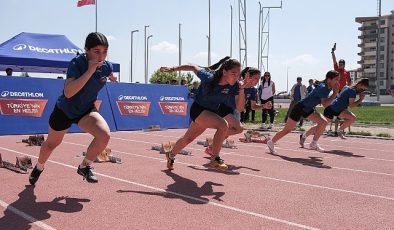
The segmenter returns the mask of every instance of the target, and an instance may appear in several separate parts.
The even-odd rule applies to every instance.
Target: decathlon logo
[[[27,45],[23,44],[17,44],[19,45],[15,45],[13,48],[13,50],[15,50],[19,51],[23,50],[27,48]]]
[[[185,101],[185,98],[184,97],[180,97],[166,96],[160,96],[160,99],[158,100],[163,101]]]
[[[146,101],[148,100],[147,96],[135,96],[123,95],[119,95],[118,98],[119,101],[125,100],[134,101]]]
[[[4,91],[1,93],[1,97],[7,97],[9,95],[9,91]]]
[[[44,98],[44,94],[40,92],[17,92],[7,91],[3,91],[1,94],[2,97],[9,97],[7,96],[14,97],[22,97],[39,98]]]

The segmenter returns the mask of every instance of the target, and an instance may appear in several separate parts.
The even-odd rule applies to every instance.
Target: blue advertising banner
[[[132,130],[148,128],[151,125],[159,125],[163,128],[185,128],[189,126],[189,113],[190,101],[188,98],[188,89],[183,86],[166,85],[156,84],[140,84],[122,83],[124,84],[109,83],[107,86],[108,93],[112,108],[117,130]]]
[[[47,133],[49,117],[54,107],[58,97],[62,91],[64,86],[64,80],[39,78],[13,77],[8,77],[0,76],[0,135],[25,134]],[[113,119],[112,112],[105,87],[100,93],[96,105],[100,107],[99,111],[107,122],[111,130],[114,131],[116,127]],[[80,132],[79,128],[74,125],[69,132]]]

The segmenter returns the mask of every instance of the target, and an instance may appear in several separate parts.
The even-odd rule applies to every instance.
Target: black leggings
[[[269,101],[271,101],[272,105],[272,108],[270,109],[263,109],[262,112],[262,123],[266,123],[267,119],[267,112],[269,115],[270,119],[270,123],[273,123],[274,121],[275,113],[274,106],[274,102],[273,97],[271,97],[266,100],[261,100],[261,104],[264,104],[268,102]]]

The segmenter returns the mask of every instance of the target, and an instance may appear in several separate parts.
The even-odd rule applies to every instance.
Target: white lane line
[[[394,202],[394,198],[390,197],[383,196],[366,193],[349,190],[342,189],[312,184],[294,181],[287,180],[271,177],[240,172],[236,172],[237,174],[258,178],[270,180],[282,182],[310,187],[334,191],[347,193],[364,196],[389,200],[393,200]],[[116,150],[112,149],[112,152],[122,153],[122,154],[135,156],[145,158],[153,159],[161,162],[164,160],[161,158],[151,157],[132,153],[121,151]],[[188,166],[199,167],[199,168],[210,169],[199,165],[177,161],[175,163],[180,164]],[[85,147],[87,147],[87,145],[76,143],[64,141],[64,143]]]
[[[21,217],[33,224],[41,228],[41,229],[50,230],[56,230],[56,229],[48,225],[43,222],[38,220],[24,212],[20,210],[1,200],[0,201],[0,206],[7,210],[8,210]]]
[[[266,150],[266,146],[264,145],[254,145],[256,144],[243,143],[242,145],[248,146],[249,147],[261,149]],[[368,157],[359,157],[363,159],[382,161],[390,162],[394,162],[394,160],[389,159],[385,159]],[[285,150],[283,151],[300,152],[310,151],[312,150],[306,149],[300,150],[294,149],[290,149],[278,147],[276,147],[276,149]],[[111,138],[117,139],[121,139],[127,141],[129,140],[137,142],[153,144],[159,144],[157,143],[150,142],[146,142],[130,139],[128,139],[111,136]],[[179,137],[172,136],[168,136],[152,134],[144,134],[150,136],[170,137],[179,138]],[[366,149],[360,148],[358,149],[373,151],[387,152],[391,152],[393,151]],[[336,158],[341,156],[331,156],[329,157],[323,157],[326,158]],[[283,143],[297,143],[295,142],[283,141]],[[79,134],[84,135],[89,135],[84,133],[79,133]],[[186,149],[194,149],[196,148],[191,148],[187,147]],[[327,153],[324,155],[333,155],[328,153]],[[228,154],[227,152],[223,152],[224,154]],[[339,147],[346,147],[344,146],[336,146]]]
[[[253,156],[241,154],[239,154],[235,152],[222,152],[224,156],[225,155],[229,155],[245,157],[259,159],[275,161],[286,163],[290,163],[297,164],[294,162],[290,162],[285,160],[272,158],[261,157],[257,156]],[[343,167],[329,166],[334,169],[350,171],[354,172],[367,173],[379,175],[390,176],[394,176],[394,174],[386,173],[382,172],[378,172],[366,170],[347,168]],[[135,140],[131,139],[127,139],[115,137],[110,138],[114,139],[131,142],[137,142],[149,144],[158,144],[158,143],[142,141]],[[391,162],[394,161],[394,160],[381,159],[375,158],[369,158],[363,157],[370,160],[375,160]],[[188,147],[187,149],[197,150],[202,151],[202,149],[192,148]],[[334,158],[334,156],[330,157],[324,157],[324,159]],[[298,150],[292,150],[295,151],[300,151]],[[80,145],[83,146],[87,146],[85,145]]]
[[[233,206],[225,205],[216,202],[208,201],[198,198],[180,193],[175,192],[140,183],[104,174],[95,172],[95,174],[106,178],[133,185],[149,189],[174,195],[192,200],[206,204],[233,211],[243,214],[253,216],[272,221],[293,226],[304,229],[316,230],[319,229],[310,226],[304,225],[289,221],[269,216],[254,212],[241,209]],[[37,158],[36,156],[9,149],[0,147],[0,149],[32,157]],[[47,160],[49,162],[64,166],[73,169],[77,169],[74,166],[55,161],[51,160]]]
[[[166,137],[171,138],[178,138],[181,136],[174,136],[157,134],[149,133],[134,133],[130,132],[130,134],[142,134],[148,136]],[[351,146],[353,148],[361,150],[364,150],[376,152],[386,152],[390,153],[393,151],[389,150],[386,150],[382,149],[378,150],[376,149],[362,148],[355,146]],[[350,146],[341,145],[336,144],[335,147],[338,147],[344,149],[348,149],[349,147]],[[298,142],[288,141],[283,140],[278,143],[285,143],[298,144]],[[323,144],[321,144],[321,146],[332,147],[331,145]],[[202,135],[205,136],[212,136],[211,134],[207,134],[203,133]],[[251,144],[249,144],[250,146],[258,148],[262,148]],[[292,151],[296,151],[298,150],[290,149],[282,149],[285,150]],[[337,142],[337,140],[331,140],[329,141],[336,142]],[[246,144],[248,143],[243,143]]]

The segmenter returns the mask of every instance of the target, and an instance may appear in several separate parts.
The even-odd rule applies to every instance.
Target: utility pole
[[[135,32],[139,32],[139,30],[135,30],[131,31],[131,42],[130,57],[131,58],[130,65],[130,83],[132,83],[133,76],[132,78],[133,72],[133,35]]]
[[[150,25],[145,25],[144,28],[144,73],[145,83],[146,85],[148,80],[147,65],[147,29],[149,26]]]
[[[210,13],[211,9],[211,2],[212,1],[208,0],[209,7],[208,11],[209,15],[209,22],[208,29],[209,27],[208,36],[208,66],[212,65],[211,64],[211,11]]]

